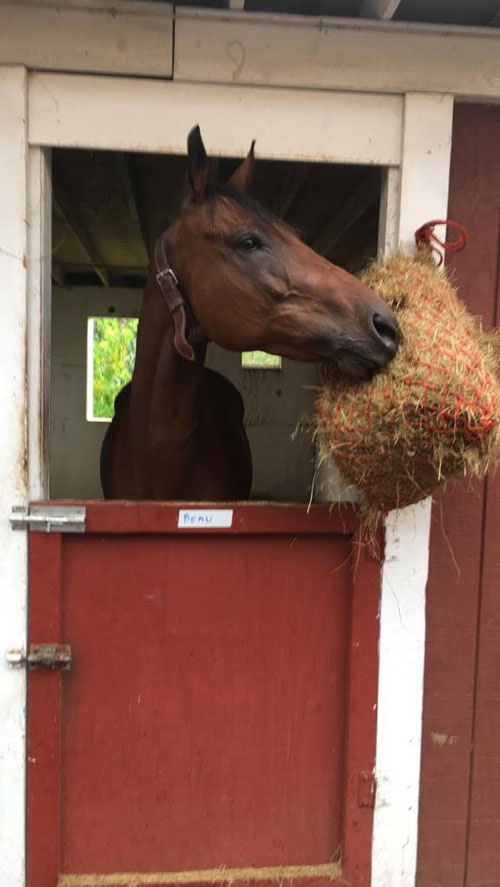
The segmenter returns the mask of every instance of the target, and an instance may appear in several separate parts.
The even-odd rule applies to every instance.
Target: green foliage
[[[138,320],[133,318],[109,317],[94,318],[93,353],[93,418],[111,418],[114,414],[114,401],[116,396],[123,387],[131,378],[135,360],[136,337]]]
[[[258,368],[269,369],[267,368],[277,369],[281,369],[281,359],[279,356],[270,354],[262,351],[252,351],[248,352],[242,352],[241,368]]]

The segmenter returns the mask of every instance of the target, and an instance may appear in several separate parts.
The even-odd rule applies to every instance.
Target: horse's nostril
[[[399,339],[399,329],[398,324],[395,318],[391,316],[385,316],[375,312],[372,320],[374,329],[378,337],[389,351],[394,354],[397,350]]]

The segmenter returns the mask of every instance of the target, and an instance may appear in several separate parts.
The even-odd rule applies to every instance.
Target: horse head
[[[209,182],[209,165],[199,128],[195,127],[188,136],[189,192],[180,213],[163,237],[163,248],[178,281],[178,287],[207,337],[226,349],[237,351],[261,350],[299,360],[335,363],[343,374],[359,379],[368,377],[385,366],[395,355],[398,345],[398,326],[394,315],[379,297],[356,278],[317,254],[300,239],[295,232],[247,194],[254,163],[253,142],[249,154],[225,185]]]

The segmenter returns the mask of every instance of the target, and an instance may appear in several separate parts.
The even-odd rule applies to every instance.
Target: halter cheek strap
[[[174,344],[176,349],[181,356],[190,361],[195,362],[195,353],[193,348],[186,339],[186,310],[189,306],[180,291],[177,277],[169,264],[164,245],[164,235],[161,235],[156,242],[154,257],[156,273],[156,279],[172,316],[174,323]]]

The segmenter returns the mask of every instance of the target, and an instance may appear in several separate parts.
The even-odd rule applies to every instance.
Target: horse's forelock
[[[288,233],[300,238],[300,233],[285,223],[264,206],[246,193],[227,184],[217,183],[209,183],[204,190],[197,202],[202,203],[214,211],[219,201],[227,201],[241,209],[270,231]]]

